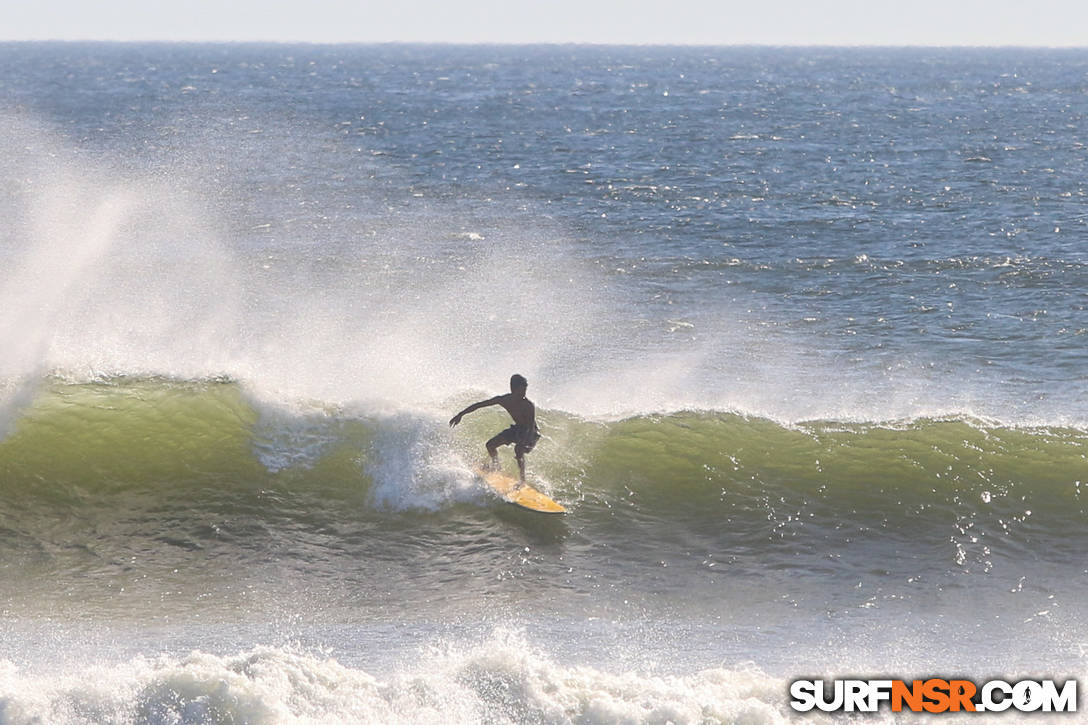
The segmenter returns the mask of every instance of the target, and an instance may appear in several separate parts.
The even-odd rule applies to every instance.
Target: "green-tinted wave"
[[[169,607],[212,592],[230,607],[246,606],[246,592],[274,585],[300,596],[317,586],[350,605],[388,607],[393,591],[413,602],[451,595],[451,581],[469,608],[511,576],[575,597],[605,583],[622,593],[635,583],[646,591],[682,591],[712,607],[722,592],[713,582],[761,582],[781,571],[777,586],[788,592],[795,577],[816,577],[836,592],[866,577],[893,582],[901,597],[917,582],[946,587],[965,574],[980,574],[1006,593],[1030,571],[1046,571],[1052,580],[1081,562],[1088,540],[1084,494],[1088,435],[1082,430],[1002,427],[965,419],[921,419],[886,425],[818,421],[796,427],[734,414],[682,412],[601,423],[553,410],[540,412],[544,438],[530,456],[530,479],[569,508],[566,517],[552,518],[519,511],[493,497],[471,472],[488,437],[508,423],[500,411],[482,411],[451,432],[445,424],[448,411],[374,411],[263,403],[234,381],[112,380],[80,384],[47,382],[0,444],[0,596],[12,606],[100,599],[112,611],[122,588],[142,606]]]
[[[769,420],[724,413],[678,413],[599,423],[556,411],[541,412],[545,438],[530,456],[530,478],[570,508],[569,523],[587,536],[619,546],[631,538],[646,542],[678,540],[712,549],[778,547],[831,549],[861,540],[896,548],[920,541],[943,547],[951,540],[959,563],[988,562],[995,555],[1078,547],[1084,536],[1088,435],[1082,430],[1002,427],[964,419],[923,419],[891,424],[817,422],[787,428]],[[298,528],[326,531],[364,520],[401,520],[409,531],[418,516],[457,523],[499,505],[471,475],[485,439],[506,424],[501,412],[479,413],[451,434],[442,415],[407,411],[395,414],[261,405],[231,381],[118,380],[86,384],[49,383],[18,419],[12,433],[0,443],[0,531],[11,541],[35,541],[46,529],[53,540],[65,538],[56,531],[100,529],[108,539],[122,518],[129,528],[174,530],[173,539],[195,548],[241,520],[259,536],[284,536]]]
[[[679,507],[702,507],[735,496],[803,495],[838,509],[924,506],[956,500],[976,500],[981,507],[1009,497],[1035,504],[1035,509],[1079,507],[1088,472],[1088,432],[1072,428],[1002,427],[971,419],[923,419],[882,424],[824,421],[791,426],[737,414],[681,412],[597,423],[555,410],[540,413],[545,439],[530,457],[532,470],[561,495],[647,501],[663,512]],[[447,436],[441,413],[369,414],[365,412],[257,405],[237,382],[225,381],[116,380],[82,384],[49,383],[20,415],[10,435],[0,443],[0,488],[6,496],[77,496],[207,485],[229,488],[286,484],[358,490],[373,485],[380,463],[418,464],[411,456],[444,448],[468,467],[482,451],[482,440],[507,423],[500,412],[481,413]]]

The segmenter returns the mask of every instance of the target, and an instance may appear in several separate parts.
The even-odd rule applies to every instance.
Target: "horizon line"
[[[78,38],[0,38],[0,44],[98,44],[137,45],[236,45],[297,46],[425,46],[469,47],[598,47],[639,48],[772,49],[905,49],[990,50],[1012,49],[1033,50],[1088,50],[1088,43],[1081,45],[1055,45],[1019,43],[975,44],[904,43],[900,44],[866,43],[843,44],[822,42],[804,43],[772,42],[732,43],[580,41],[498,41],[494,40],[474,41],[424,40],[334,40],[330,41],[245,39],[239,40],[215,39],[138,39]]]

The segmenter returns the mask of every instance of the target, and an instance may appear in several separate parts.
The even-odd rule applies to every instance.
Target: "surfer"
[[[515,424],[491,438],[485,443],[490,459],[491,470],[498,470],[497,452],[499,447],[513,444],[515,456],[519,469],[520,482],[525,482],[525,463],[524,456],[533,449],[541,436],[535,420],[535,405],[526,397],[527,387],[527,379],[516,373],[510,380],[511,393],[497,396],[471,405],[454,416],[449,422],[451,427],[458,425],[466,414],[485,407],[500,405],[508,412]]]

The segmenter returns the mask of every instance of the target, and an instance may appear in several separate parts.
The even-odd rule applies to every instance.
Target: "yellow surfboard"
[[[526,484],[522,484],[519,480],[500,471],[491,471],[479,468],[475,471],[482,479],[506,501],[530,510],[545,513],[564,513],[566,509],[546,495]]]

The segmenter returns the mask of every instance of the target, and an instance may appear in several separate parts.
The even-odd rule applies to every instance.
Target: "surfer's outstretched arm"
[[[458,425],[463,417],[465,415],[482,408],[498,404],[501,402],[501,396],[497,396],[487,400],[478,402],[466,408],[454,416],[449,422],[450,427]]]

